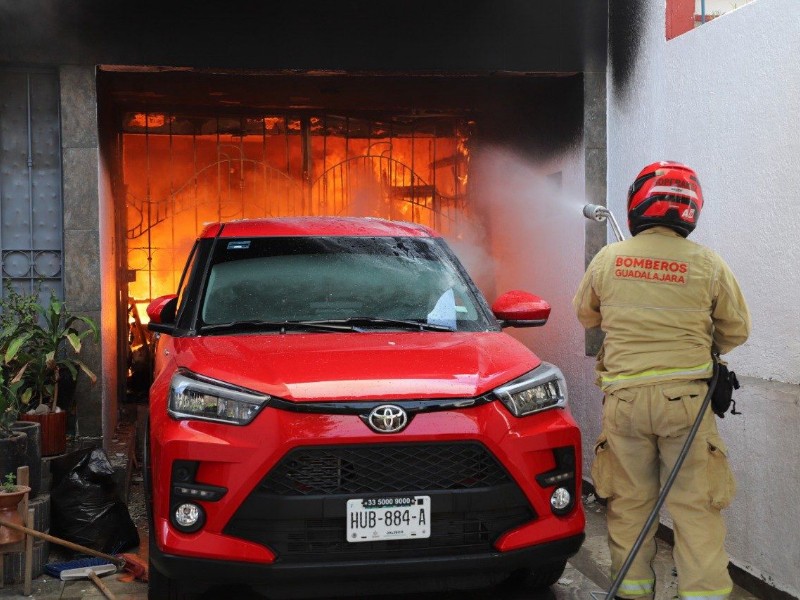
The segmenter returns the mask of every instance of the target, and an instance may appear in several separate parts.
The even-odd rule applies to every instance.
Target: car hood
[[[460,333],[442,332],[382,332],[366,333],[265,334],[188,337],[175,339],[175,359],[178,366],[209,377],[293,401],[372,400],[414,398],[453,398],[478,396],[538,366],[542,361],[523,345],[503,332]]]

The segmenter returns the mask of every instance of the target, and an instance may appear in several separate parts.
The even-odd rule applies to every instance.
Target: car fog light
[[[200,506],[192,503],[183,503],[176,508],[174,515],[176,524],[180,527],[188,530],[196,527],[201,519],[201,514],[202,510]]]
[[[552,493],[550,501],[553,509],[560,511],[566,508],[571,503],[571,495],[569,491],[563,487],[559,487]]]

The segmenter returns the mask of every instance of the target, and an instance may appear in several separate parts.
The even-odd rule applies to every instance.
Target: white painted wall
[[[753,315],[753,334],[747,344],[728,355],[731,366],[745,378],[745,387],[736,394],[743,417],[729,417],[719,422],[739,484],[738,497],[726,512],[729,527],[728,548],[734,563],[769,580],[773,585],[796,596],[800,595],[800,530],[796,497],[800,483],[800,365],[800,279],[795,272],[800,260],[800,49],[800,19],[797,0],[756,0],[670,41],[664,40],[664,0],[646,0],[649,13],[643,20],[642,38],[632,82],[625,92],[617,96],[609,80],[608,133],[608,179],[609,207],[624,219],[627,188],[642,166],[657,160],[679,160],[697,169],[707,203],[692,239],[716,249],[736,273]]]

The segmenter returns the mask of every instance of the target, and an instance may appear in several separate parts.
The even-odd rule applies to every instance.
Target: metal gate
[[[63,234],[59,99],[59,86],[57,73],[45,70],[0,69],[0,250],[2,254],[2,280],[9,283],[19,292],[30,292],[41,286],[40,298],[45,301],[52,291],[63,298]]]
[[[205,222],[274,216],[327,215],[373,216],[421,223],[450,234],[469,216],[467,198],[468,142],[471,123],[456,117],[377,121],[327,115],[303,116],[274,115],[254,117],[218,116],[211,117],[160,113],[125,113],[122,125],[122,176],[127,225],[128,294],[144,317],[142,308],[154,297],[175,291],[190,246]]]

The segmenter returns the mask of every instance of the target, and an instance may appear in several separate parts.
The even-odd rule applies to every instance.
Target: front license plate
[[[347,500],[347,542],[353,542],[424,538],[430,538],[430,496],[408,496],[406,497],[354,499]]]

